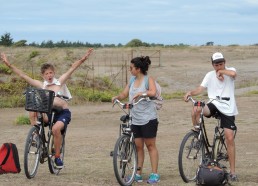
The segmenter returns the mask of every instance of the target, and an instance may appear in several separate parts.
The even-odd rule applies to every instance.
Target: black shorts
[[[153,119],[155,120],[150,120],[147,124],[143,125],[132,125],[132,130],[134,134],[134,137],[137,138],[152,138],[156,137],[158,128],[158,123],[159,123],[157,119]]]
[[[232,130],[236,130],[237,128],[235,124],[235,116],[229,116],[225,115],[219,111],[213,103],[208,103],[207,105],[210,111],[211,115],[206,117],[209,117],[214,116],[216,113],[220,116],[221,120],[221,128],[227,128]]]

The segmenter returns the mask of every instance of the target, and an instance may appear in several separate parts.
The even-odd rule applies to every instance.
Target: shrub
[[[12,72],[10,68],[5,65],[1,64],[0,65],[0,73],[5,74],[11,74]]]
[[[20,125],[30,125],[30,121],[28,116],[23,116],[25,115],[21,116],[18,116],[18,117],[15,122],[15,124]]]

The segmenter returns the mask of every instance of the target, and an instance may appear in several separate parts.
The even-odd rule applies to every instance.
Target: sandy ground
[[[27,113],[23,108],[0,109],[1,120],[0,125],[1,132],[0,139],[0,143],[11,142],[16,144],[18,148],[22,170],[20,174],[10,174],[0,175],[0,185],[90,185],[118,185],[113,172],[112,158],[109,155],[111,150],[113,150],[115,142],[118,136],[119,124],[119,119],[123,112],[117,107],[112,108],[112,103],[89,103],[83,105],[71,106],[72,116],[72,121],[69,126],[66,138],[65,167],[58,176],[50,174],[47,163],[40,164],[37,176],[30,180],[25,177],[23,165],[23,155],[26,136],[29,130],[30,126],[17,126],[13,124],[16,117]],[[240,59],[229,49],[225,51],[228,55],[230,59],[228,63],[240,70],[239,71],[237,82],[237,103],[239,111],[236,121],[238,127],[238,131],[236,139],[237,152],[236,169],[239,176],[240,182],[233,185],[258,185],[257,169],[258,161],[257,157],[258,153],[257,143],[258,117],[257,113],[258,95],[246,96],[245,93],[251,90],[258,90],[255,83],[252,83],[253,87],[243,88],[239,86],[245,82],[250,82],[257,81],[257,57],[255,52],[256,48],[251,51],[247,49],[242,53],[247,55]],[[195,185],[194,183],[186,184],[182,181],[178,171],[178,152],[180,143],[185,134],[190,130],[191,126],[190,113],[192,104],[183,102],[182,99],[173,99],[171,100],[166,100],[162,109],[159,113],[160,121],[158,132],[157,143],[160,157],[159,166],[159,172],[161,176],[161,182],[157,185]],[[207,55],[207,51],[198,51],[182,51],[177,53],[173,53],[175,61],[171,63],[164,53],[162,66],[151,70],[152,73],[160,80],[168,85],[164,89],[165,92],[173,92],[177,90],[188,90],[198,85],[207,71],[213,69],[208,61],[209,57],[201,57],[201,53]],[[143,177],[146,180],[150,171],[150,166],[148,153],[146,153],[146,158],[143,170]],[[206,119],[208,130],[212,133],[215,121],[210,119]],[[147,185],[146,182],[134,185]]]

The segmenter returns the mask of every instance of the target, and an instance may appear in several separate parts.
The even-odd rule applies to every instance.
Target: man
[[[213,116],[217,111],[221,118],[221,127],[224,128],[226,143],[228,148],[227,150],[229,158],[230,170],[230,177],[231,181],[238,181],[237,176],[235,173],[235,151],[234,132],[236,129],[235,120],[235,116],[238,112],[235,100],[234,89],[234,82],[237,74],[235,68],[231,67],[229,68],[225,66],[226,61],[221,53],[217,52],[212,55],[211,60],[214,70],[207,73],[202,82],[200,86],[191,91],[187,92],[184,97],[185,102],[189,96],[195,96],[201,94],[206,88],[207,90],[209,99],[211,100],[204,108],[204,116],[209,117]],[[200,114],[200,108],[194,107],[192,113],[192,121],[194,126],[198,125],[199,118]],[[220,99],[224,97],[230,98],[228,101]]]

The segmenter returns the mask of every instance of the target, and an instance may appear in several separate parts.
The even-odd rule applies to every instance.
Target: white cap
[[[225,60],[222,54],[222,53],[217,52],[213,54],[211,58],[212,63],[216,63],[225,62]]]

